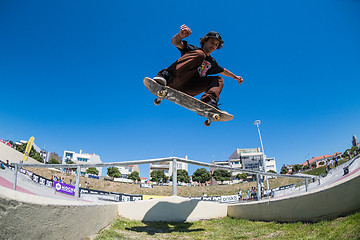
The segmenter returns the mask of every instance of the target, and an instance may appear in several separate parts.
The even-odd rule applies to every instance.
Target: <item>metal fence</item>
[[[224,166],[221,166],[182,158],[174,157],[169,157],[167,158],[163,158],[140,160],[126,161],[120,162],[89,164],[87,163],[75,164],[27,164],[22,162],[18,163],[11,163],[15,167],[14,176],[14,182],[13,189],[16,190],[18,169],[24,167],[47,168],[76,168],[75,197],[78,200],[79,196],[80,172],[81,168],[98,167],[111,167],[116,166],[137,165],[154,163],[165,162],[172,162],[173,167],[172,190],[172,195],[177,197],[177,162],[181,162],[195,165],[205,167],[210,167],[216,169],[221,169],[233,172],[233,171],[255,175],[257,180],[257,192],[260,193],[261,189],[260,179],[264,176],[279,177],[298,178],[305,179],[305,186],[307,192],[308,184],[308,180],[315,177],[309,176],[303,176],[285,175],[274,173],[241,169]],[[261,194],[259,194],[258,200],[261,200]]]

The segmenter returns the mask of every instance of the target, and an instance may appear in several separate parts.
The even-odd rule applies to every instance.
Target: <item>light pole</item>
[[[262,152],[263,154],[263,158],[262,169],[259,170],[261,171],[265,171],[265,156],[262,140],[259,125],[260,127],[261,122],[260,120],[256,120],[253,124],[257,126],[259,137],[261,145]],[[269,184],[268,179],[266,176],[267,184],[267,189],[269,189]],[[259,193],[260,194],[261,194],[260,190]]]
[[[260,141],[263,154],[264,154],[264,150],[261,136],[259,127],[261,123],[261,121],[259,120],[257,120],[252,124],[256,125],[258,130]]]

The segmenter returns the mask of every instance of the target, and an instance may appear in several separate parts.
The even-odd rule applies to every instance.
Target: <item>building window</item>
[[[65,156],[66,160],[71,160],[73,158],[73,154],[71,153],[66,153]]]
[[[77,161],[86,162],[88,162],[89,159],[85,158],[81,158],[79,157],[78,156]]]

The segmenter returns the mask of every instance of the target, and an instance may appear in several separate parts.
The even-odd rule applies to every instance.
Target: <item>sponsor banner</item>
[[[138,201],[143,200],[143,196],[141,195],[122,194],[117,193],[113,193],[111,194],[115,194],[116,198],[115,197],[116,201],[125,202],[134,201]]]
[[[39,176],[35,174],[33,174],[32,179],[34,182],[39,183]]]
[[[53,186],[57,192],[59,192],[70,195],[75,196],[75,186],[62,183],[55,181],[53,182]]]
[[[239,201],[239,196],[237,195],[231,195],[229,196],[221,196],[221,202],[232,202]]]
[[[203,199],[201,200],[206,201],[213,201],[212,197],[210,195],[209,197],[207,196],[201,198]]]
[[[167,197],[168,196],[163,196],[149,195],[143,195],[143,200],[146,200],[155,199]]]
[[[141,186],[139,187],[144,188],[153,188],[153,185],[148,183],[143,183],[139,185]]]
[[[191,200],[200,200],[198,201],[202,200],[202,197],[190,197]]]
[[[32,135],[29,140],[26,147],[23,159],[23,161],[27,161],[28,158],[32,147],[32,145],[34,141],[34,137]]]
[[[109,195],[109,192],[105,191],[95,190],[83,188],[80,188],[80,193],[88,194],[101,195]]]
[[[49,187],[53,187],[53,181],[48,179],[46,179],[46,181],[45,186]]]
[[[201,201],[199,200],[206,201],[215,201],[220,202],[221,200],[221,196],[207,196],[205,197],[190,197],[191,200],[197,200]]]
[[[107,200],[108,198],[108,200],[112,197],[113,197],[113,201],[121,202],[134,201],[139,201],[143,199],[142,195],[135,195],[127,194],[112,192],[103,191],[95,190],[90,189],[80,188],[80,193],[82,194],[86,194],[101,195],[105,197],[105,195]]]
[[[88,174],[88,178],[100,179],[99,178],[99,176],[93,175]]]
[[[220,202],[221,200],[221,196],[214,196],[212,197],[213,201],[215,201]]]

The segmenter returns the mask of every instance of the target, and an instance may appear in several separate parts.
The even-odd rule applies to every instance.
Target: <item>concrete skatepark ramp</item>
[[[334,176],[329,176],[323,180],[329,184],[319,184],[316,182],[312,183],[312,190],[308,192],[300,192],[277,198],[268,201],[264,200],[259,202],[255,202],[240,204],[229,205],[228,210],[228,216],[236,218],[241,218],[253,220],[289,222],[295,222],[299,221],[312,222],[323,220],[328,220],[355,212],[360,210],[360,166],[358,158],[351,167],[348,175],[343,175],[343,170],[340,168],[333,172]]]
[[[0,186],[0,239],[83,239],[98,232],[113,221],[117,216],[117,204],[110,204],[92,203],[54,199],[24,193],[16,191]]]
[[[320,183],[316,181],[308,185],[308,192],[304,189],[288,190],[281,195],[255,202],[228,204],[224,203],[208,202],[174,196],[160,199],[156,199],[133,202],[109,203],[76,201],[72,199],[64,199],[54,196],[52,192],[46,193],[45,188],[37,188],[39,192],[35,195],[10,189],[5,186],[0,186],[0,239],[82,239],[96,233],[109,224],[118,216],[124,217],[135,220],[148,221],[193,221],[227,216],[255,220],[288,222],[299,221],[316,221],[335,218],[360,210],[360,158],[358,157],[344,164],[349,168],[349,173],[344,175],[343,165],[331,171]],[[19,186],[31,193],[35,188],[19,178]],[[7,172],[12,170],[0,170],[0,177],[13,176]],[[7,182],[14,181],[8,177]]]

